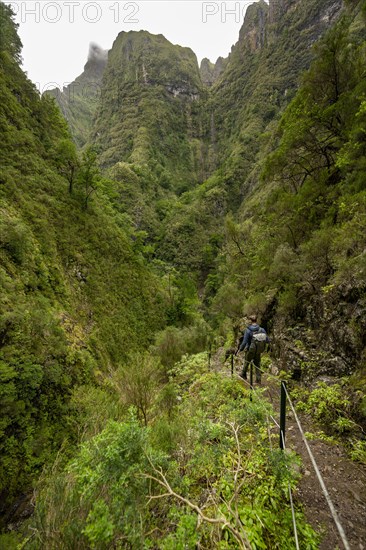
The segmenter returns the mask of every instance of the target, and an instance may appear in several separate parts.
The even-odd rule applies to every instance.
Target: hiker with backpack
[[[243,379],[247,379],[247,374],[248,368],[251,362],[255,365],[256,377],[256,381],[259,385],[261,382],[261,372],[260,368],[261,360],[261,354],[265,351],[267,342],[269,344],[269,339],[265,330],[257,324],[257,316],[254,315],[249,316],[250,324],[245,331],[244,336],[239,346],[238,352],[245,351],[245,357],[241,376]]]

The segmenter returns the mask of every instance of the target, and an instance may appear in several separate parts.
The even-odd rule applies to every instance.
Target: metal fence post
[[[281,390],[280,413],[280,449],[284,451],[285,445],[285,440],[286,418],[286,383],[282,380],[281,386]]]

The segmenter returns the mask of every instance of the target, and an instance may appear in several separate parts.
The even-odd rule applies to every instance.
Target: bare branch
[[[221,525],[223,530],[226,529],[230,532],[239,544],[239,548],[246,550],[252,548],[245,532],[240,532],[234,527],[230,523],[224,516],[217,518],[212,518],[204,514],[201,508],[173,490],[166,478],[161,468],[157,469],[149,457],[147,457],[155,475],[147,474],[140,474],[146,479],[154,481],[165,489],[166,493],[159,495],[150,495],[149,500],[160,498],[172,497],[184,504],[192,510],[196,512],[201,520],[207,523],[215,525]]]

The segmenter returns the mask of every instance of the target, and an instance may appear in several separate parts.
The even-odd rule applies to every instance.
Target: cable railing
[[[306,437],[297,414],[295,408],[289,395],[286,387],[286,383],[282,381],[281,385],[281,389],[283,387],[288,401],[295,419],[302,438],[316,474],[321,487],[323,493],[325,497],[330,510],[332,516],[337,528],[341,539],[346,550],[350,550],[350,546],[348,541],[344,530],[342,526],[335,508],[325,484],[315,459],[314,455],[311,450],[309,443]]]
[[[285,380],[280,383],[280,420],[279,424],[272,415],[268,415],[279,430],[279,445],[281,450],[286,450],[286,406],[288,402],[295,419],[298,428],[318,480],[323,494],[328,505],[331,515],[336,526],[344,547],[347,550],[351,550],[347,537],[343,528],[336,510],[319,469],[315,458],[305,434],[293,403],[288,392]],[[262,373],[267,374],[264,370],[259,367],[253,365],[253,361],[248,364],[249,376],[249,382],[245,379],[240,377],[242,381],[250,388],[250,399],[252,402],[254,389],[253,380],[253,367],[259,369]],[[299,550],[299,546],[295,512],[291,487],[289,482],[289,497],[292,514],[293,525],[296,550]],[[234,356],[232,353],[231,358],[231,376],[234,377]]]

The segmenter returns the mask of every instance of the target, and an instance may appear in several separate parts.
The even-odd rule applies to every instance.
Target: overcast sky
[[[105,49],[110,49],[118,33],[123,30],[147,30],[154,34],[162,34],[173,43],[190,47],[196,53],[199,63],[204,56],[214,61],[220,56],[227,57],[232,45],[237,41],[246,8],[254,0],[242,0],[234,2],[204,2],[197,0],[178,0],[162,1],[150,0],[138,1],[101,0],[96,2],[87,0],[51,0],[27,1],[17,0],[10,2],[16,14],[16,20],[19,25],[19,32],[23,45],[23,67],[29,77],[42,90],[45,86],[60,87],[74,80],[82,71],[87,58],[90,42],[95,42]]]

